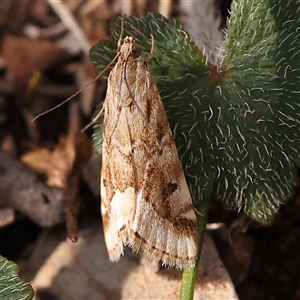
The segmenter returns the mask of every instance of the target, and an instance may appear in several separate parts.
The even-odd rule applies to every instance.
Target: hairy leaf
[[[299,0],[291,0],[286,2],[254,0],[250,2],[244,0],[235,2],[228,28],[224,63],[221,69],[207,64],[202,54],[182,29],[179,22],[166,20],[160,14],[151,14],[126,18],[124,24],[124,35],[133,35],[142,49],[144,59],[152,48],[150,34],[154,34],[155,42],[154,56],[149,62],[152,75],[161,93],[190,190],[195,204],[214,195],[232,209],[243,209],[248,215],[257,220],[264,221],[271,219],[278,210],[280,205],[290,197],[297,182],[297,169],[300,165],[300,8]],[[112,26],[113,32],[112,39],[100,42],[91,49],[91,59],[100,72],[116,55],[117,42],[120,34],[121,19],[117,19]],[[99,124],[95,133],[97,149],[102,148],[98,138],[103,134]]]

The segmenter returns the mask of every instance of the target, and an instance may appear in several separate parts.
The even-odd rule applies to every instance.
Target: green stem
[[[210,206],[210,199],[207,200],[202,202],[197,209],[201,214],[201,216],[197,214],[198,228],[200,238],[199,241],[199,246],[198,257],[194,268],[188,268],[184,269],[182,276],[182,281],[180,293],[180,300],[193,300],[194,292],[194,287],[196,279],[199,263],[201,255],[204,238],[206,227],[207,220]]]

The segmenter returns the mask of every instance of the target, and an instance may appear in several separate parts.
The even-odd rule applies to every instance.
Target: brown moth
[[[132,37],[126,37],[122,45],[118,47],[118,61],[109,75],[107,93],[104,105],[104,111],[101,183],[101,208],[105,239],[110,261],[118,261],[124,250],[124,246],[129,246],[137,253],[141,248],[151,260],[157,261],[161,260],[164,265],[174,266],[179,269],[194,266],[197,258],[198,246],[198,239],[197,222],[194,208],[169,125],[167,117],[158,89],[152,79],[147,63],[153,51],[154,41],[152,36],[152,49],[146,61],[142,62],[140,58],[141,50]]]

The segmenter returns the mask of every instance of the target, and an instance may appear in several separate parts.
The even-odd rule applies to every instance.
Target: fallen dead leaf
[[[47,178],[46,182],[50,186],[60,187],[64,189],[64,200],[63,209],[66,216],[68,236],[72,241],[77,241],[77,217],[80,203],[80,199],[78,196],[80,189],[80,182],[83,169],[92,154],[92,140],[80,132],[80,126],[78,105],[73,102],[70,106],[68,136],[60,138],[60,142],[55,147],[53,151],[42,148],[29,152],[22,156],[22,161],[38,172],[46,174]]]
[[[22,162],[23,162],[31,168],[40,173],[46,175],[46,184],[51,187],[55,187],[64,189],[66,186],[66,179],[68,170],[67,166],[68,158],[71,153],[67,153],[65,146],[66,142],[64,137],[61,137],[58,146],[57,144],[55,148],[52,152],[50,149],[42,148],[38,148],[32,151],[25,153],[21,158]]]
[[[45,70],[51,66],[55,62],[63,58],[64,52],[60,49],[53,43],[49,41],[40,39],[30,39],[23,37],[19,37],[11,34],[7,34],[3,37],[1,51],[7,67],[12,76],[17,82],[22,83],[26,82],[31,76],[34,71],[39,70]]]

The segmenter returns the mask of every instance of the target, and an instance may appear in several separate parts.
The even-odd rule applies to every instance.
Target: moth
[[[159,91],[152,79],[147,62],[152,55],[154,47],[154,39],[152,35],[152,49],[147,59],[143,63],[140,57],[141,49],[135,42],[134,38],[126,36],[118,46],[118,59],[108,78],[108,85],[104,108],[101,182],[101,209],[105,239],[109,257],[111,261],[118,261],[123,254],[125,246],[129,246],[137,253],[141,248],[149,259],[156,261],[162,261],[162,265],[173,266],[179,269],[194,266],[197,258],[198,246],[198,239],[197,222],[193,204],[181,165],[178,154]]]

